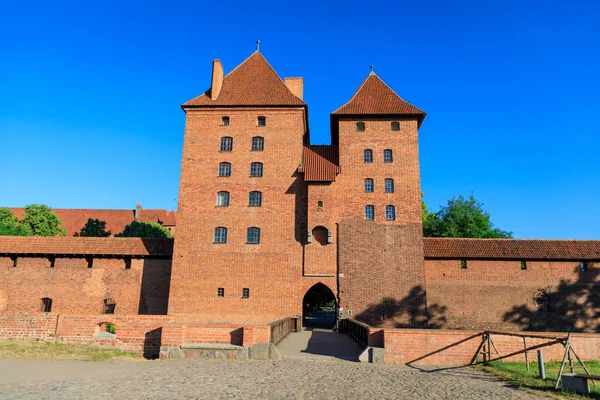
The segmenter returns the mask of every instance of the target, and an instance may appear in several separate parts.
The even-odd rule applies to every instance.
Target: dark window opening
[[[103,314],[114,314],[115,312],[116,305],[115,301],[111,298],[108,298],[104,300],[104,303]]]
[[[251,162],[250,175],[252,177],[262,177],[263,175],[263,164],[259,162],[253,162],[252,164]]]
[[[332,242],[331,238],[331,234],[326,227],[322,226],[316,226],[312,231],[312,235],[310,236],[314,239],[314,243],[318,243],[322,246],[324,246]]]
[[[584,261],[581,261],[580,264],[580,268],[582,272],[586,272],[588,269],[589,263]]]
[[[11,259],[13,263],[13,267],[17,267],[18,261],[18,257],[11,257]]]
[[[48,313],[50,313],[52,308],[52,299],[50,298],[42,298],[41,300],[42,302],[40,311]]]
[[[227,241],[227,228],[223,227],[217,227],[215,228],[214,237],[214,243],[226,243]]]
[[[372,205],[367,205],[365,208],[365,219],[368,220],[374,220],[374,206]]]
[[[232,150],[232,146],[233,138],[229,137],[222,137],[221,140],[220,152],[231,152]]]
[[[131,267],[132,259],[130,258],[125,258],[124,261],[125,265],[125,269],[131,269]]]
[[[387,149],[385,150],[384,151],[384,163],[389,163],[393,162],[393,154],[391,149]]]
[[[386,208],[386,220],[395,220],[395,206],[391,205],[387,205]]]
[[[356,131],[359,132],[364,132],[365,130],[365,122],[357,122],[356,125]]]
[[[251,191],[249,195],[249,207],[260,207],[262,204],[262,193],[259,191]]]
[[[224,288],[218,288],[218,297],[224,297]]]
[[[391,130],[394,131],[400,131],[400,123],[396,121],[392,122],[391,123]]]
[[[264,149],[264,138],[262,137],[253,137],[252,140],[252,144],[251,151],[263,151]]]
[[[370,178],[366,178],[364,182],[364,191],[369,193],[374,192],[374,183],[373,179]]]
[[[243,288],[242,293],[242,298],[249,298],[249,294],[250,294],[249,288]]]
[[[365,150],[364,151],[364,162],[367,163],[372,163],[373,161],[373,154],[372,150],[368,149],[367,149]]]
[[[55,257],[50,257],[49,260],[50,264],[50,268],[54,268],[55,266]]]
[[[222,122],[221,125],[224,126],[228,126],[230,122],[230,118],[227,116],[223,116],[222,118]]]
[[[461,269],[467,269],[467,262],[466,260],[462,260],[460,261]]]
[[[324,207],[323,209],[323,201],[318,201],[317,206],[317,211],[323,211]]]
[[[249,227],[247,231],[247,243],[250,244],[259,244],[260,242],[260,228],[256,227]]]
[[[89,258],[86,258],[87,263],[87,267],[90,268],[94,267],[93,266],[93,258],[91,257],[87,257]]]
[[[266,126],[266,117],[262,116],[259,116],[257,119],[257,124],[259,127]]]
[[[527,265],[526,261],[520,261],[520,266],[521,270],[525,270],[527,269]]]
[[[384,188],[385,193],[393,193],[394,191],[394,180],[390,178],[386,178],[384,182],[385,183]]]
[[[225,177],[229,177],[231,174],[231,164],[227,162],[223,162],[219,164],[219,171],[218,176]]]
[[[229,192],[223,191],[219,192],[218,191],[217,200],[217,206],[220,207],[225,207],[229,206],[229,196],[230,196]]]

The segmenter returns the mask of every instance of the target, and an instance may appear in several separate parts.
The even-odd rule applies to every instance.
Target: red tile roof
[[[358,114],[373,115],[416,115],[421,123],[425,116],[425,112],[410,104],[401,99],[396,93],[375,74],[370,74],[362,84],[350,100],[344,105],[332,113],[332,115],[354,115]]]
[[[67,236],[73,236],[74,232],[79,232],[83,227],[89,218],[102,220],[106,222],[106,230],[111,231],[112,235],[120,233],[124,230],[125,226],[129,224],[134,220],[135,214],[135,209],[131,210],[86,209],[53,209],[51,210],[58,215],[63,224],[63,226],[67,231]],[[142,208],[139,221],[144,222],[156,222],[166,226],[176,226],[176,212],[167,210],[147,209]],[[22,219],[23,208],[10,208],[18,219]]]
[[[340,171],[338,157],[338,146],[331,146],[322,145],[318,146],[305,146],[303,153],[303,162],[298,171],[304,173],[304,181],[335,181],[337,175]]]
[[[210,89],[203,94],[183,104],[182,107],[226,106],[253,106],[257,105],[288,106],[305,106],[304,102],[294,95],[286,86],[261,53],[255,52],[227,75],[224,78],[220,94],[216,100],[211,100]]]
[[[468,259],[499,259],[532,260],[600,260],[600,240],[541,240],[519,239],[465,239],[443,238],[424,238],[424,246],[425,258]]]
[[[0,255],[61,255],[78,256],[93,255],[116,256],[155,257],[172,257],[174,239],[144,238],[105,238],[83,237],[34,237],[0,236]]]

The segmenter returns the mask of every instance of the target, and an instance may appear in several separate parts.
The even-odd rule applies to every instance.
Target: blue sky
[[[524,1],[514,2],[468,1],[376,2],[197,2],[191,1],[1,2],[0,10],[0,206],[19,206],[42,202],[56,208],[134,208],[137,202],[148,208],[176,209],[184,119],[180,104],[204,92],[210,84],[211,60],[221,58],[227,73],[255,50],[255,39],[261,39],[261,51],[280,76],[304,76],[304,99],[309,105],[312,143],[329,143],[329,114],[349,99],[374,65],[376,73],[404,99],[428,112],[420,133],[421,180],[426,203],[435,210],[453,196],[474,192],[499,228],[512,231],[519,238],[600,238],[600,174],[599,139],[600,1]]]

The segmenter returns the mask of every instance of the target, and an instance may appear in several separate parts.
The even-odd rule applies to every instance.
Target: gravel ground
[[[0,360],[0,399],[173,399],[177,398],[240,399],[369,399],[540,399],[535,395],[512,388],[481,371],[469,368],[453,369],[430,372],[404,366],[345,362],[324,362],[295,360],[265,361],[179,360],[93,362],[56,361]]]

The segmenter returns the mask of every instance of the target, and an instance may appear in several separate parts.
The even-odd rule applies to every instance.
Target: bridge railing
[[[338,328],[339,332],[348,334],[352,338],[360,345],[364,347],[369,347],[370,326],[355,320],[351,319],[341,319],[338,324]]]
[[[271,333],[270,336],[270,343],[276,344],[289,334],[291,332],[297,332],[299,327],[299,317],[287,317],[280,320],[274,322],[270,324]]]

